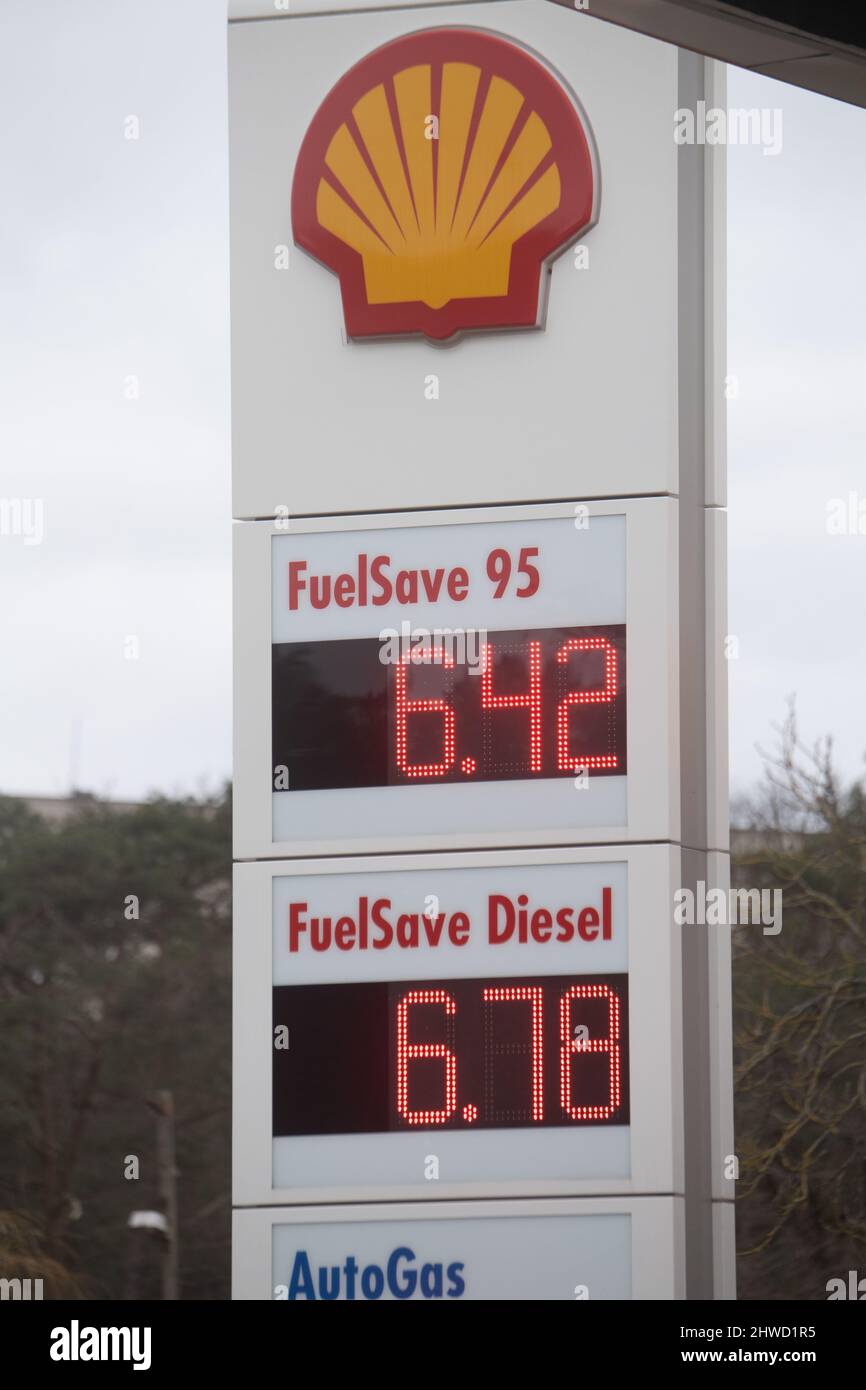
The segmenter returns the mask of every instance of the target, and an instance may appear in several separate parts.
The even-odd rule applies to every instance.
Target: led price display
[[[474,648],[470,637],[457,660],[449,643],[432,636],[411,645],[394,660],[383,660],[383,642],[377,638],[272,645],[272,749],[274,766],[288,768],[288,792],[316,789],[571,777],[584,768],[591,777],[626,773],[626,649],[624,625],[600,627],[525,629],[478,634]]]
[[[273,1024],[286,1029],[287,1046],[274,1048],[273,1119],[275,1136],[629,1124],[627,974],[610,975],[464,979],[276,987],[273,991]]]

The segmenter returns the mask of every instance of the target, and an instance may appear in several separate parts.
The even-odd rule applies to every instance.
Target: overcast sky
[[[0,535],[2,690],[0,790],[63,794],[72,784],[118,798],[214,788],[231,772],[231,629],[225,25],[220,0],[51,0],[2,0],[0,7],[0,113],[3,203],[0,235],[0,497],[44,500],[44,540],[35,546],[14,535]],[[730,628],[740,647],[730,665],[732,787],[746,790],[761,772],[756,744],[770,745],[788,695],[796,692],[805,735],[834,734],[841,770],[853,778],[863,771],[865,535],[831,536],[826,532],[827,502],[853,490],[866,500],[866,272],[864,266],[866,112],[730,68],[729,105],[783,110],[783,146],[777,157],[751,146],[729,150],[729,368],[740,394],[729,402]],[[129,115],[140,120],[140,139],[123,138]]]

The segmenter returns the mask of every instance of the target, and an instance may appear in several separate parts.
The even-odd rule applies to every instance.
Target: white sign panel
[[[436,1211],[420,1206],[321,1208],[317,1211],[258,1210],[234,1213],[233,1297],[285,1301],[579,1301],[682,1298],[681,1278],[682,1200],[649,1197],[636,1200],[610,1199],[441,1204]]]
[[[237,528],[236,855],[243,858],[310,853],[674,838],[678,816],[674,724],[676,653],[668,617],[673,599],[675,503],[660,499],[633,503],[582,504],[293,523],[284,529],[264,524]]]
[[[301,18],[233,25],[230,32],[233,515],[245,519],[326,512],[483,505],[496,502],[677,492],[678,147],[673,140],[674,113],[679,105],[677,48],[538,0],[509,3]],[[579,110],[597,157],[595,225],[543,271],[542,295],[549,302],[543,326],[522,331],[469,333],[445,349],[420,336],[362,341],[347,337],[340,287],[334,274],[300,244],[292,217],[292,193],[301,149],[317,111],[349,71],[387,44],[418,31],[457,27],[508,41],[536,62]],[[560,163],[563,190],[568,187],[573,145]],[[516,75],[513,81],[528,106],[535,100]],[[315,208],[317,177],[312,171],[307,197]]]
[[[669,849],[645,847],[628,851],[549,851],[236,867],[235,999],[236,1201],[263,1204],[270,1201],[599,1191],[671,1191],[679,1164],[679,1117],[675,1100],[680,1059],[678,1018],[673,1010],[679,967],[678,936],[671,924],[674,861]]]

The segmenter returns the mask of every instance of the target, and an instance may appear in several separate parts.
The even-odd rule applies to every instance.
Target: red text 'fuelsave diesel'
[[[308,902],[291,902],[288,911],[288,948],[291,954],[310,949],[323,953],[334,948],[344,951],[402,949],[435,948],[442,944],[465,946],[471,939],[473,925],[470,913],[463,911],[428,911],[395,913],[391,898],[359,896],[355,911],[337,917],[311,914]],[[609,941],[613,935],[612,887],[603,887],[600,906],[531,907],[527,895],[490,894],[487,901],[486,920],[483,927],[488,945]]]

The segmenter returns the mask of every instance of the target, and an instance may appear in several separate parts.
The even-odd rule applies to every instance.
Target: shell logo
[[[339,277],[347,334],[354,339],[419,333],[440,342],[468,330],[536,327],[542,323],[546,300],[546,266],[596,222],[598,179],[591,131],[573,96],[544,63],[521,46],[489,31],[438,27],[406,35],[368,54],[336,83],[315,114],[300,149],[291,193],[294,241]]]

